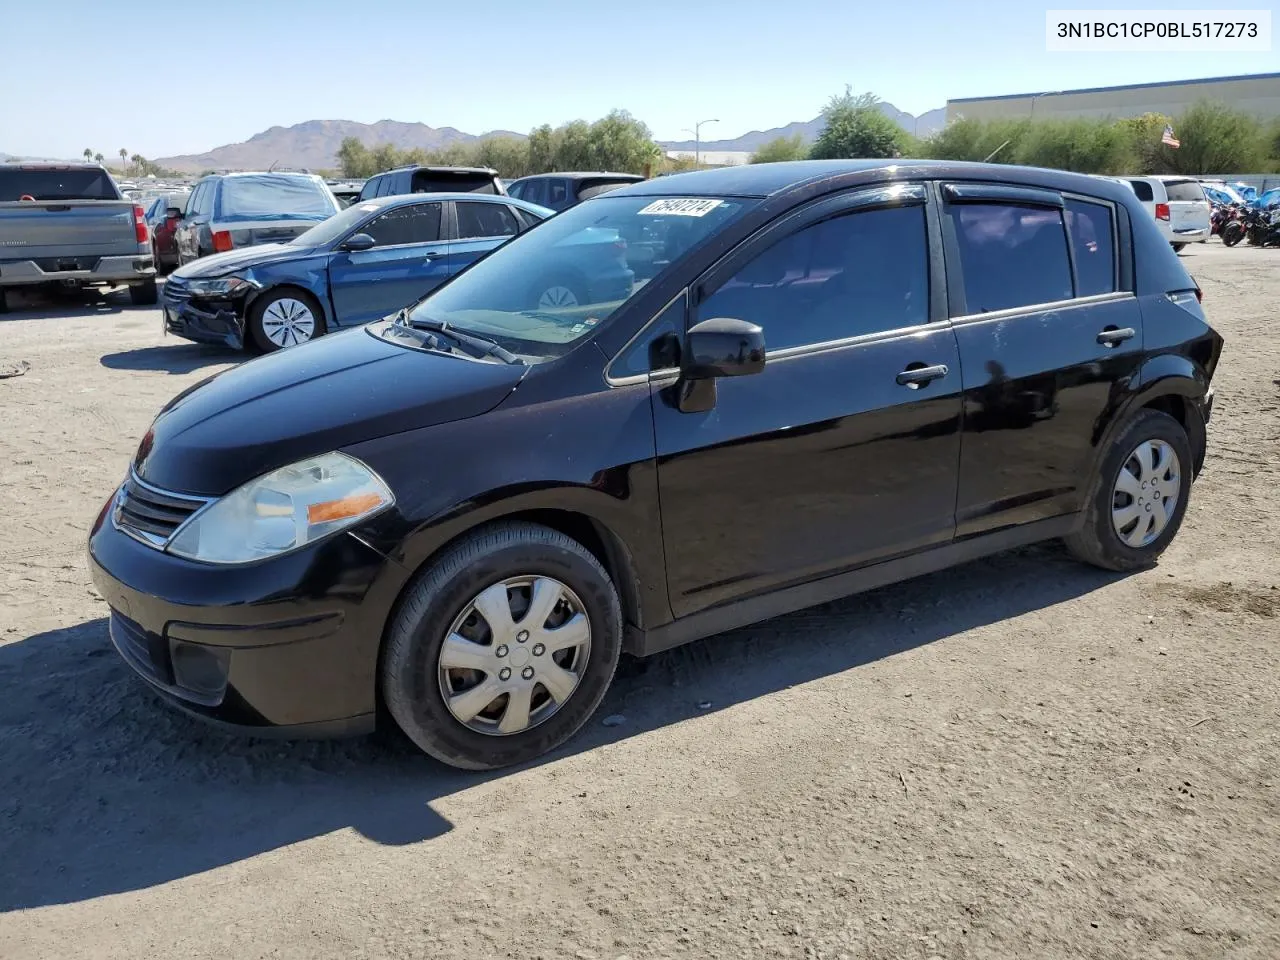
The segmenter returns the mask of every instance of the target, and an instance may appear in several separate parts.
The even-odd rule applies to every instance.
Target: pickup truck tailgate
[[[0,202],[0,261],[136,255],[139,251],[134,218],[134,204],[130,201],[88,201],[66,200],[67,201]]]

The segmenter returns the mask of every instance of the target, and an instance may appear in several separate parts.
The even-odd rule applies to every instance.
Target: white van
[[[1116,178],[1129,185],[1143,205],[1153,216],[1162,232],[1177,252],[1189,243],[1207,241],[1210,235],[1210,205],[1199,182],[1189,177],[1164,175],[1154,176]]]

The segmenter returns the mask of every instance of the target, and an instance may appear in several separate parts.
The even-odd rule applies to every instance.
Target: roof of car
[[[618,172],[600,171],[555,171],[527,176],[513,182],[551,177],[574,179],[597,178],[617,178],[639,182],[645,179],[642,175]]]
[[[818,183],[861,172],[882,170],[893,174],[893,178],[908,177],[944,178],[950,176],[968,179],[987,177],[995,181],[1058,184],[1061,189],[1082,189],[1098,180],[1088,175],[1047,169],[960,161],[897,158],[883,159],[813,160],[743,165],[668,175],[648,180],[610,192],[609,197],[656,195],[766,197],[806,184]]]
[[[210,174],[204,179],[213,178],[241,178],[270,176],[275,177],[294,177],[324,181],[318,175],[296,171],[288,171],[277,170],[273,171],[232,171]]]
[[[492,194],[481,194],[466,192],[421,192],[415,193],[372,198],[354,203],[351,208],[378,209],[403,205],[418,202],[435,202],[444,200],[463,201],[475,201],[507,204],[548,216],[553,212],[541,206],[509,196]]]
[[[407,170],[412,171],[482,174],[496,177],[497,171],[491,168],[458,166],[410,164],[372,175],[376,177],[389,173],[403,172]]]

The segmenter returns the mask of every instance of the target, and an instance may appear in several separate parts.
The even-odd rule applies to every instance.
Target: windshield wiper
[[[429,319],[413,319],[407,307],[396,314],[396,322],[414,329],[443,335],[477,352],[482,356],[493,356],[509,364],[515,363],[524,364],[523,360],[503,347],[495,341],[470,332],[465,333],[449,325],[444,321]]]

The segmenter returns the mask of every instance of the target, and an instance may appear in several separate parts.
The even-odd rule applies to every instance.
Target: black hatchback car
[[[1116,571],[1152,564],[1175,536],[1203,459],[1221,339],[1205,321],[1198,289],[1129,189],[1106,180],[1051,171],[959,163],[838,161],[772,164],[671,176],[621,189],[569,209],[477,261],[399,317],[249,362],[182,393],[159,413],[88,541],[93,580],[111,608],[110,635],[126,662],[178,707],[254,731],[357,732],[372,729],[381,707],[427,753],[462,768],[493,768],[552,750],[582,726],[601,702],[622,652],[644,655],[737,626],[1037,540],[1060,538],[1083,560]],[[617,300],[531,309],[507,287],[603,231],[633,234],[637,223],[660,223],[670,251],[667,266]]]

